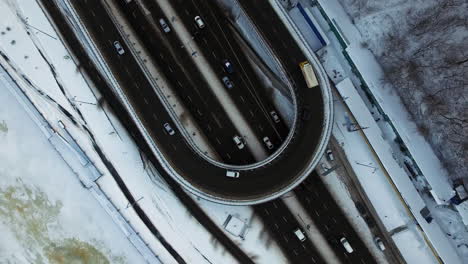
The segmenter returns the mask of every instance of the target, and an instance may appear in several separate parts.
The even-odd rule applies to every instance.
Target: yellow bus
[[[312,88],[318,86],[318,81],[315,74],[312,66],[308,61],[304,61],[299,64],[308,88]]]

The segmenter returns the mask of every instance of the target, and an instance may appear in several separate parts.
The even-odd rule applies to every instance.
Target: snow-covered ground
[[[345,11],[352,19],[353,24],[360,34],[360,46],[371,51],[378,59],[385,75],[384,81],[372,85],[385,87],[388,92],[395,92],[400,96],[401,100],[415,124],[415,129],[425,137],[432,145],[452,180],[462,178],[467,179],[467,165],[466,144],[468,105],[466,77],[467,67],[466,43],[468,42],[468,31],[466,19],[467,1],[459,0],[441,0],[407,1],[397,0],[383,1],[339,0]]]
[[[343,45],[347,47],[347,51],[356,68],[361,71],[362,77],[376,94],[378,102],[394,125],[413,157],[433,189],[432,193],[437,200],[423,194],[422,198],[429,208],[435,208],[435,201],[443,203],[452,197],[454,193],[448,181],[447,173],[443,169],[430,147],[416,131],[414,123],[404,114],[404,107],[398,102],[398,97],[379,87],[381,72],[377,63],[370,53],[367,55],[360,50],[365,50],[360,43],[360,36],[358,31],[354,28],[339,4],[335,1],[320,1],[323,9],[327,16],[328,22],[323,18],[323,14],[316,9],[311,11],[331,42],[327,47],[318,51],[329,76],[334,83],[340,83],[348,76],[358,88],[361,82],[351,69],[349,62],[342,55]],[[381,213],[386,210],[399,209],[401,213],[391,214],[395,221],[388,219],[389,215],[385,214],[381,216],[387,224],[398,226],[398,221],[409,222],[412,227],[410,218],[405,217],[406,211],[394,190],[389,189],[388,201],[381,197],[385,192],[385,184],[376,189],[368,178],[360,180],[371,196],[378,195],[372,201],[376,203],[375,207]],[[466,233],[462,229],[453,227],[462,225],[460,217],[451,218],[452,222],[442,218],[434,210],[433,214],[442,228],[435,232],[443,236],[430,238],[439,244],[443,239],[448,246],[458,249],[458,255],[465,256],[465,239],[459,238]],[[400,247],[404,250],[403,254],[411,259],[422,259],[425,255],[428,261],[435,261],[427,245],[412,252],[408,249],[416,244],[408,245],[413,240],[420,241],[422,245],[426,244],[417,228],[410,228],[414,233],[405,231],[393,236],[395,242],[401,241]],[[381,155],[388,156],[382,152],[390,153],[390,159],[384,158],[392,164],[391,157],[401,164],[406,157],[398,149],[398,145],[391,141],[395,138],[395,133],[390,126],[384,122],[377,122],[378,126],[382,131],[377,133],[387,140],[392,149],[378,145],[377,150]],[[378,171],[379,161],[368,162],[374,158],[370,155],[369,157],[361,156],[362,161],[357,160],[354,165],[358,177],[363,177],[361,170],[367,166],[371,165]],[[353,138],[340,139],[350,160],[356,159],[356,152],[361,151],[353,142]],[[350,117],[337,107],[335,119],[341,120],[342,124],[350,123]],[[378,121],[383,117],[373,114],[378,110],[368,106],[369,116]],[[406,193],[405,199],[411,199],[412,194],[417,194],[416,190],[412,187],[412,183],[408,182],[407,186],[414,190]],[[343,98],[347,104],[350,99],[349,87],[345,87]],[[350,132],[343,130],[333,135],[339,139]],[[380,204],[379,201],[389,202],[395,199],[396,207]],[[302,24],[301,30],[310,34],[311,29]],[[334,34],[327,23],[332,23],[336,29]],[[341,35],[342,39],[342,44],[337,40],[335,33]],[[310,6],[310,1],[302,1],[305,6]],[[360,119],[362,113],[352,111]],[[367,101],[365,95],[360,91],[363,100]],[[380,179],[387,183],[385,177],[376,177]],[[415,197],[422,206],[422,199]],[[335,130],[341,125],[337,122],[335,126]],[[367,148],[365,143],[360,148]],[[420,184],[416,183],[416,187],[421,188]],[[444,236],[442,231],[446,232],[448,236]],[[290,12],[290,16],[298,12]],[[363,126],[367,126],[368,122],[364,122]],[[447,240],[453,241],[452,246]],[[397,172],[392,169],[392,175]],[[430,233],[434,235],[432,227]],[[456,255],[452,251],[449,255]],[[445,247],[442,242],[439,246]],[[434,223],[430,226],[437,227]],[[451,232],[458,230],[456,234]],[[437,207],[444,207],[442,204]],[[368,132],[365,128],[364,133]],[[391,186],[386,183],[387,187]]]
[[[66,164],[16,98],[7,88],[2,78],[0,84],[0,121],[2,125],[0,132],[0,218],[0,263],[69,263],[73,262],[104,263],[144,263],[143,259],[121,231],[98,203],[82,185],[71,168]]]

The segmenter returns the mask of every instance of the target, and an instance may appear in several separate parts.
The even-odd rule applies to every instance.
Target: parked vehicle
[[[377,247],[382,251],[384,251],[386,248],[383,242],[380,238],[381,237],[376,236],[374,239],[374,241]]]
[[[330,161],[334,161],[334,156],[332,151],[330,150],[332,149],[327,149],[326,152],[326,156],[329,162]]]

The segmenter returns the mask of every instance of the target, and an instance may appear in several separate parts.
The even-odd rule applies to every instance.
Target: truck
[[[319,86],[318,81],[315,74],[312,66],[308,61],[304,61],[299,64],[308,88],[313,88]]]

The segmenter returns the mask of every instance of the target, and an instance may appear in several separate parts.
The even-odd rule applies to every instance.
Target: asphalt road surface
[[[295,189],[297,197],[301,204],[306,210],[314,222],[314,223],[321,232],[342,262],[351,264],[359,263],[366,264],[377,263],[369,251],[345,216],[341,209],[336,203],[327,189],[324,185],[318,174],[314,171],[306,180]],[[340,242],[342,236],[347,239],[354,251],[352,253],[348,253]]]
[[[289,131],[283,122],[275,123],[270,113],[273,111],[277,112],[269,98],[266,91],[248,60],[246,53],[242,49],[231,29],[229,21],[214,1],[175,0],[170,2],[179,15],[185,25],[192,34],[199,47],[201,47],[204,55],[216,71],[219,79],[227,75],[234,84],[235,87],[229,91],[233,99],[256,133],[257,138],[262,139],[267,136],[274,145],[273,149],[265,149],[270,153],[274,152],[281,144],[286,137]],[[199,29],[193,19],[199,15],[206,25],[203,29]],[[224,60],[228,60],[231,64],[233,69],[233,73],[228,73],[223,66]]]
[[[190,112],[203,132],[210,141],[211,145],[222,159],[222,162],[229,164],[237,165],[250,164],[255,162],[254,158],[247,148],[238,149],[233,140],[233,136],[241,134],[234,126],[222,107],[209,88],[205,80],[201,75],[190,56],[183,50],[183,44],[173,31],[168,33],[163,32],[158,20],[162,18],[169,23],[169,19],[163,14],[159,8],[153,6],[156,1],[150,1],[151,15],[146,15],[135,0],[129,3],[125,0],[119,0],[117,3],[132,27],[150,54],[153,62],[157,65],[159,69],[171,84],[178,97],[182,99],[185,106]]]
[[[91,80],[100,90],[105,96],[108,101],[109,105],[122,122],[122,123],[130,133],[139,147],[147,156],[181,201],[200,224],[206,228],[240,263],[244,263],[253,264],[253,262],[238,246],[234,244],[204,212],[197,204],[174,179],[165,172],[156,159],[149,148],[143,137],[127,112],[108,85],[107,81],[103,79],[101,75],[84,49],[70,27],[67,23],[67,18],[65,18],[53,1],[41,1],[46,10],[62,35],[63,39],[74,55],[78,58],[80,63],[79,67],[87,73]],[[170,245],[166,244],[164,239],[158,235],[157,230],[149,220],[139,206],[135,203],[134,207],[137,213],[148,228],[162,243],[169,251],[179,263],[185,263]],[[112,164],[107,164],[117,182],[129,201],[136,201],[128,191],[124,183],[113,169]],[[97,146],[95,146],[98,153],[106,160]]]
[[[276,192],[290,184],[303,174],[304,166],[312,160],[312,154],[321,138],[323,117],[323,103],[320,89],[311,89],[307,88],[298,65],[294,65],[294,82],[296,86],[295,92],[300,102],[307,101],[313,116],[308,120],[298,119],[296,124],[297,128],[294,132],[294,138],[281,155],[268,165],[256,169],[240,171],[240,178],[234,179],[226,177],[226,169],[215,166],[196,154],[183,137],[166,110],[156,95],[151,85],[142,72],[138,64],[113,23],[99,1],[72,1],[76,8],[81,18],[125,93],[127,98],[132,104],[136,113],[147,129],[151,137],[174,170],[207,195],[213,195],[218,198],[240,201],[253,200],[263,196],[267,193]],[[119,56],[114,46],[114,41],[118,41],[127,52]],[[168,135],[162,126],[166,123],[170,124],[175,131],[175,135]]]
[[[290,262],[296,264],[304,264],[325,263],[309,239],[302,241],[295,235],[294,231],[301,227],[300,225],[281,199],[276,199],[276,200],[254,206],[255,211],[261,218],[263,222],[268,229],[269,233],[275,238],[275,240],[280,246]]]

